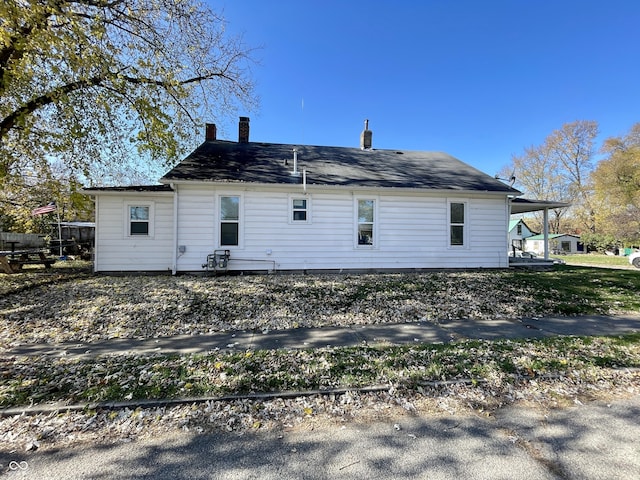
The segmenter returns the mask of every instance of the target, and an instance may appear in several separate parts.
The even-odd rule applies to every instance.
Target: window
[[[308,222],[308,203],[307,199],[301,198],[293,198],[291,200],[292,214],[291,218],[293,222]]]
[[[571,252],[571,242],[567,241],[562,241],[561,244],[561,248],[562,252],[569,253]]]
[[[150,236],[150,206],[146,205],[145,206],[137,205],[128,205],[128,235],[133,236]]]
[[[450,246],[465,246],[465,203],[457,202],[451,202],[450,205],[449,217],[450,223]]]
[[[374,236],[375,200],[371,199],[359,199],[357,202],[357,225],[358,245],[363,246],[367,245],[372,247],[374,244]]]
[[[240,202],[240,197],[236,196],[220,196],[220,246],[235,246],[239,245],[239,224]]]
[[[312,223],[312,203],[311,196],[307,194],[294,194],[288,194],[288,223],[291,224],[303,225]]]
[[[154,201],[147,201],[141,202],[128,199],[122,205],[123,209],[122,214],[123,225],[122,230],[124,238],[135,238],[140,240],[146,238],[151,240],[154,236]]]
[[[518,223],[517,226],[517,235],[522,235],[522,224]]]

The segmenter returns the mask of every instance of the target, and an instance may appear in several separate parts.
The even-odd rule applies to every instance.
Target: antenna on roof
[[[512,188],[516,180],[515,171],[515,169],[513,169],[511,174],[509,178],[508,179],[500,177],[499,173],[494,176],[495,179],[507,182],[508,180],[510,188],[511,186]]]

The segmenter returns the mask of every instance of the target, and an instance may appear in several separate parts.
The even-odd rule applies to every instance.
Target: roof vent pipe
[[[299,173],[297,168],[298,154],[297,149],[294,148],[293,151],[293,170],[291,173],[291,175],[295,176],[299,176]]]
[[[368,118],[365,122],[365,126],[360,136],[360,148],[363,150],[368,150],[372,149],[372,132],[368,127],[369,121]]]

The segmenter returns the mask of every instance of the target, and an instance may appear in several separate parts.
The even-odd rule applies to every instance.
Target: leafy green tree
[[[596,169],[592,174],[592,179],[594,187],[594,200],[597,206],[597,211],[596,215],[600,229],[611,236],[615,237],[619,243],[629,245],[640,245],[640,123],[636,123],[625,136],[609,138],[605,141],[602,150],[608,157],[600,161]]]
[[[2,0],[0,6],[0,183],[19,183],[21,175],[38,174],[46,170],[46,163],[57,160],[75,174],[100,181],[96,173],[111,169],[124,169],[138,158],[170,165],[192,146],[192,137],[203,116],[215,120],[240,105],[250,108],[254,101],[252,83],[250,78],[251,52],[245,48],[240,39],[227,36],[223,19],[196,0]]]
[[[585,247],[588,252],[596,252],[603,253],[607,251],[612,251],[621,245],[613,235],[606,233],[599,233],[583,232],[580,237]]]

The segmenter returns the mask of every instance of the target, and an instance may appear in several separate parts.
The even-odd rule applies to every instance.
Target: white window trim
[[[465,199],[457,199],[453,198],[447,200],[447,247],[450,249],[469,249],[470,242],[469,241],[469,220],[470,222],[469,213],[469,202]],[[464,204],[463,243],[462,245],[452,245],[451,240],[451,228],[452,224],[451,219],[451,204]]]
[[[155,215],[155,202],[151,201],[125,201],[123,209],[124,211],[124,237],[130,239],[154,239]],[[130,207],[149,207],[148,234],[146,235],[132,235],[130,232]]]
[[[227,193],[218,193],[216,198],[215,211],[216,224],[215,235],[215,242],[216,248],[229,250],[240,249],[244,248],[244,199],[242,193],[236,193],[231,192]],[[221,197],[239,197],[238,218],[238,245],[221,245],[221,223],[222,222],[220,209],[221,203]]]
[[[354,208],[353,216],[354,222],[354,248],[360,250],[373,250],[379,248],[379,232],[380,228],[378,214],[380,206],[379,205],[379,196],[374,196],[363,195],[359,196],[354,196],[354,200],[353,204]],[[363,200],[374,200],[373,229],[373,245],[362,245],[358,243],[359,233],[359,226],[358,203]]]
[[[304,225],[312,223],[311,197],[309,195],[293,194],[289,194],[287,199],[288,203],[288,223],[294,225]],[[307,213],[306,220],[294,220],[293,217],[294,208],[293,207],[293,201],[298,199],[307,201],[306,211]],[[296,209],[297,211],[301,211],[300,209]]]

